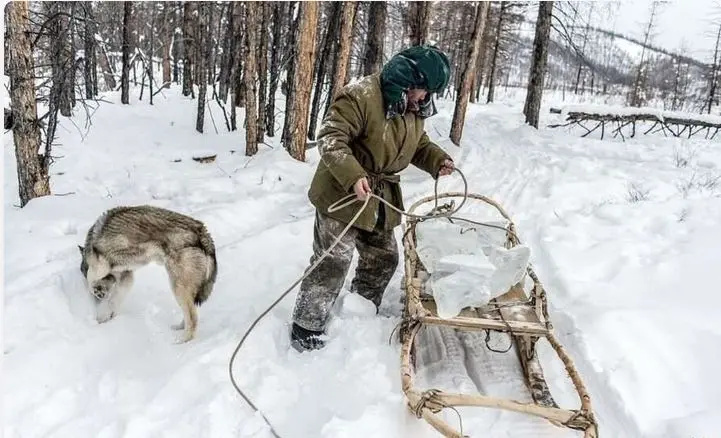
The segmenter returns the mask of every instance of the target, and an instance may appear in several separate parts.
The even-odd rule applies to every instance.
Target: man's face
[[[423,101],[427,95],[427,91],[423,89],[409,89],[407,93],[408,105],[408,110],[416,113],[419,109],[419,102]]]

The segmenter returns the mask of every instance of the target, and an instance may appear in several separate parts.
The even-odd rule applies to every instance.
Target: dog
[[[204,224],[196,219],[167,209],[147,205],[114,207],[101,214],[87,232],[84,246],[78,245],[81,255],[80,269],[89,291],[95,299],[98,323],[104,323],[114,318],[121,303],[132,287],[134,271],[153,262],[164,266],[168,274],[172,291],[183,313],[183,321],[171,327],[175,330],[185,330],[177,342],[184,343],[194,338],[198,323],[196,307],[205,302],[212,292],[217,275],[217,264],[214,242]]]

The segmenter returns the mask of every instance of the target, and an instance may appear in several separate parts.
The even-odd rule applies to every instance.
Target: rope
[[[422,393],[417,403],[412,408],[413,413],[415,414],[417,418],[421,418],[423,414],[423,409],[428,409],[432,412],[438,412],[442,408],[447,408],[453,410],[458,417],[459,423],[459,432],[461,436],[466,437],[463,433],[463,421],[460,413],[456,407],[449,405],[438,399],[438,395],[441,391],[437,389],[428,389]]]
[[[424,220],[432,218],[444,217],[467,221],[477,225],[506,229],[494,224],[487,224],[454,217],[452,216],[461,209],[468,197],[468,183],[466,177],[457,167],[453,169],[460,174],[464,184],[464,191],[463,200],[457,208],[451,208],[446,211],[438,206],[438,178],[436,178],[434,187],[435,207],[429,214],[423,215],[412,214],[399,209],[374,193],[368,195],[360,208],[327,250],[307,269],[303,275],[299,278],[276,299],[265,311],[260,314],[250,326],[237,345],[231,356],[228,368],[231,382],[235,389],[251,408],[258,412],[270,428],[271,432],[275,438],[280,438],[268,420],[249,398],[243,392],[236,381],[233,374],[233,364],[241,347],[249,335],[259,322],[284,298],[322,262],[340,242],[343,237],[358,219],[373,197],[401,215],[419,220]],[[328,213],[340,210],[351,205],[359,200],[355,194],[349,194],[328,207]]]

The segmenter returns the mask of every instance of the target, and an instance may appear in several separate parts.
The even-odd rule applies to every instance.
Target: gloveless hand
[[[360,178],[354,185],[353,189],[356,195],[359,200],[364,201],[372,192],[367,177]]]
[[[446,176],[451,174],[454,170],[454,162],[449,159],[445,159],[440,169],[438,175],[440,176]]]

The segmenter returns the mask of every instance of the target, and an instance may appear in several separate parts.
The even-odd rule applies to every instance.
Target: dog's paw
[[[194,334],[192,333],[187,332],[183,332],[183,334],[175,338],[175,344],[182,344],[190,341],[194,338]]]
[[[171,325],[171,328],[174,330],[184,330],[185,328],[185,321],[183,320],[179,323]]]
[[[103,315],[98,316],[96,319],[96,321],[100,324],[102,324],[107,322],[111,320],[116,316],[115,312],[111,312],[111,313]]]

